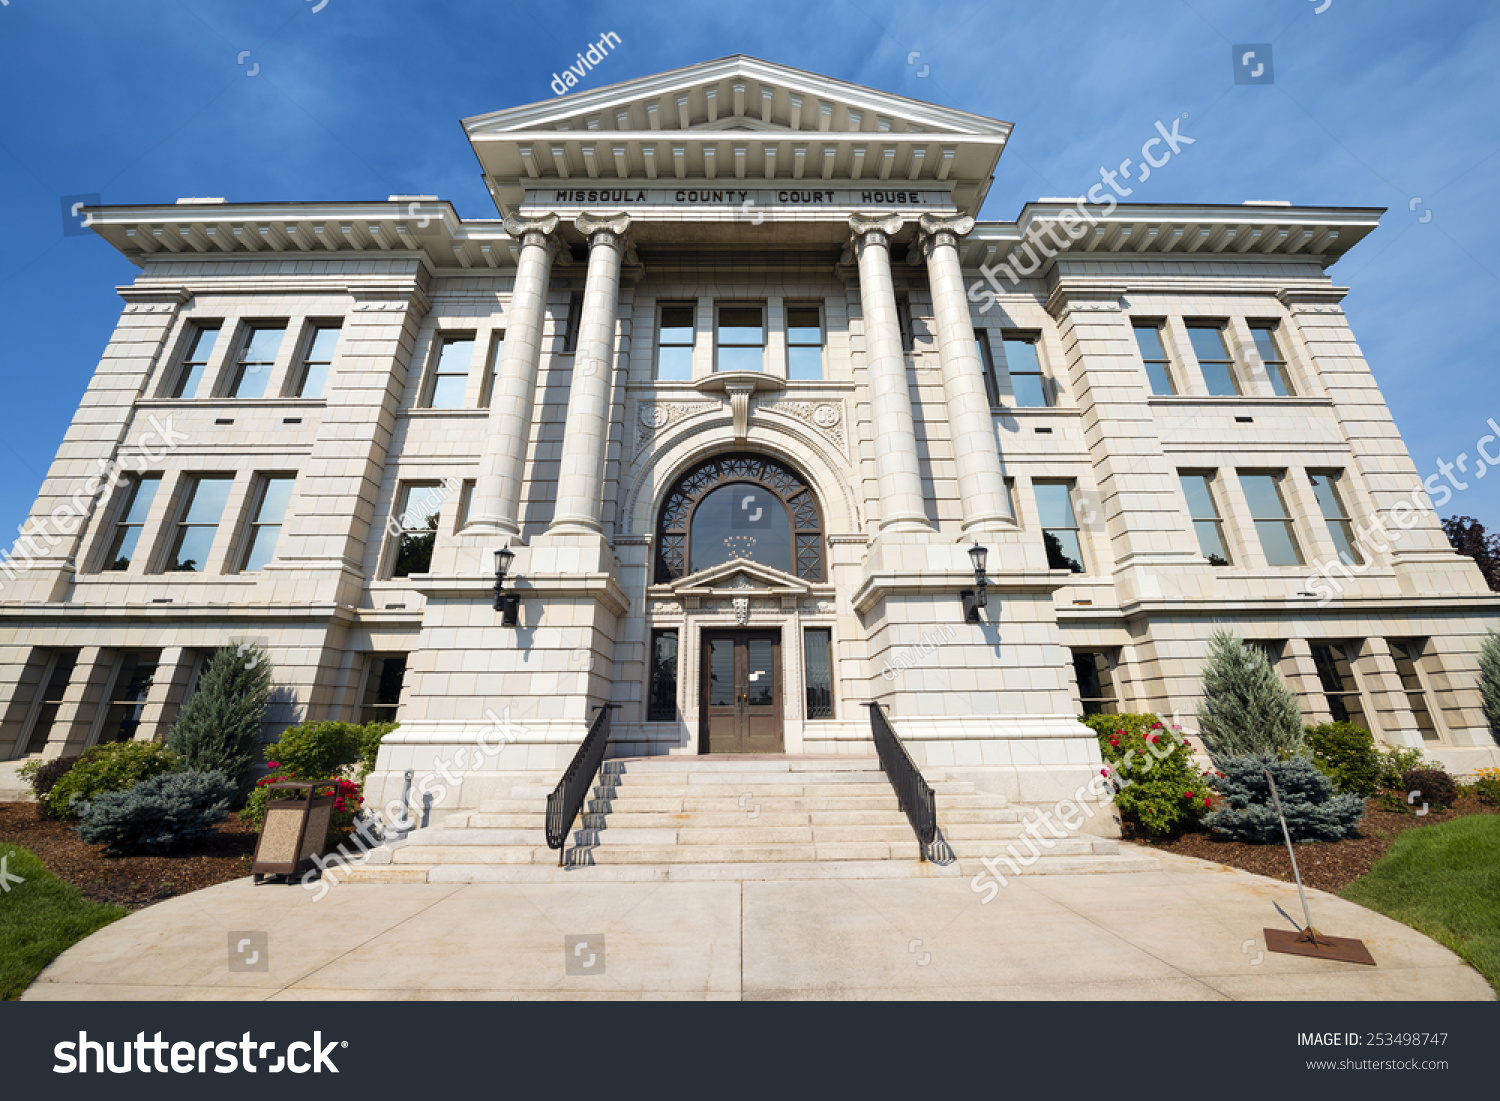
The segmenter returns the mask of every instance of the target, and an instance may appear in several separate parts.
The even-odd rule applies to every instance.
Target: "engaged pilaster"
[[[902,221],[898,216],[871,216],[855,214],[848,219],[853,236],[850,245],[857,256],[876,455],[882,532],[930,532],[919,468],[913,417],[890,261],[890,237],[901,229]]]
[[[588,534],[600,532],[601,491],[606,450],[618,296],[622,262],[630,246],[626,235],[631,222],[627,214],[603,218],[581,215],[574,224],[589,242],[589,259],[565,425],[554,515],[548,534]]]
[[[989,398],[972,326],[957,247],[959,239],[974,229],[974,221],[969,215],[954,217],[923,214],[919,221],[918,249],[926,262],[935,315],[940,362],[965,532],[1013,530],[1015,525],[1009,509]]]
[[[504,220],[505,231],[521,243],[514,286],[506,319],[505,339],[497,367],[484,451],[465,533],[515,536],[520,532],[520,496],[529,441],[541,351],[547,293],[553,262],[566,266],[571,261],[556,232],[560,220],[554,215],[524,219],[513,215]]]

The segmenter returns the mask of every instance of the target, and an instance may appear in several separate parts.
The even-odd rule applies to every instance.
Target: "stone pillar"
[[[855,215],[850,216],[851,246],[858,260],[868,379],[876,453],[881,512],[881,532],[930,532],[919,468],[911,401],[890,262],[890,237],[902,228],[900,217]]]
[[[464,533],[515,536],[520,532],[520,498],[532,420],[551,267],[555,258],[561,267],[571,261],[555,232],[560,220],[554,215],[525,219],[512,215],[504,220],[506,231],[521,244],[510,304],[505,317],[505,334],[492,394],[486,442]]]
[[[618,294],[622,262],[629,245],[626,235],[630,224],[629,215],[621,214],[604,219],[582,214],[574,223],[589,243],[589,256],[582,310],[567,409],[554,515],[548,533],[564,535],[599,534],[602,482],[607,442]]]
[[[919,250],[925,257],[933,301],[939,355],[963,518],[962,529],[966,532],[1013,530],[1016,524],[1010,516],[990,402],[972,326],[957,247],[958,239],[972,230],[975,221],[969,216],[943,217],[923,213],[919,222]]]
[[[192,650],[177,646],[168,646],[161,649],[156,672],[146,697],[135,740],[164,740],[180,712],[197,656]]]

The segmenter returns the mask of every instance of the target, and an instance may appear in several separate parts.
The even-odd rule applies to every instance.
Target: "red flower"
[[[1161,729],[1162,725],[1159,721],[1153,724],[1151,729],[1155,730],[1156,729]]]
[[[279,763],[272,761],[267,761],[267,768],[274,770],[280,767]]]
[[[1191,747],[1191,742],[1184,738],[1183,743],[1184,747]]]
[[[1190,799],[1194,797],[1194,793],[1190,791],[1185,793],[1185,797]]]

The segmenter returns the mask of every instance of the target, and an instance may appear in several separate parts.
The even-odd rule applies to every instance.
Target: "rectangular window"
[[[989,339],[988,329],[975,329],[976,347],[980,361],[989,400],[992,407],[999,406],[998,386],[993,355]]]
[[[1279,347],[1275,332],[1277,327],[1275,323],[1251,324],[1251,332],[1258,352],[1265,366],[1268,377],[1274,393],[1280,397],[1296,396],[1296,390],[1292,383],[1288,365]]]
[[[427,407],[434,409],[457,409],[463,407],[475,342],[473,333],[441,337],[434,367]]]
[[[1187,329],[1192,347],[1199,364],[1209,394],[1215,396],[1238,396],[1242,393],[1234,372],[1231,358],[1223,338],[1222,328],[1217,325],[1189,325]]]
[[[28,736],[25,754],[29,755],[42,752],[45,748],[59,709],[62,703],[77,662],[79,650],[57,650],[50,659],[50,666],[45,672],[45,681],[41,689],[41,697]]]
[[[896,300],[898,325],[900,332],[903,351],[911,354],[915,349],[915,337],[912,311],[909,297],[903,294],[897,296]]]
[[[567,316],[565,322],[563,348],[563,353],[572,353],[576,352],[581,323],[581,316],[583,305],[583,293],[574,291],[570,296]]]
[[[191,399],[195,397],[220,331],[220,326],[203,324],[196,327],[190,339],[188,349],[180,366],[176,381],[171,394],[173,398]]]
[[[1158,396],[1169,396],[1177,394],[1177,390],[1172,378],[1169,361],[1161,337],[1161,327],[1159,323],[1134,325],[1135,337],[1146,371],[1152,394]]]
[[[696,305],[689,303],[661,304],[658,319],[656,379],[664,381],[691,381],[693,354],[696,336]]]
[[[1388,645],[1409,707],[1424,741],[1440,741],[1440,736],[1428,705],[1425,687],[1419,670],[1422,660],[1426,639],[1390,639]]]
[[[833,719],[833,691],[831,671],[831,630],[826,628],[810,628],[804,630],[803,644],[806,693],[806,719]]]
[[[285,325],[254,325],[248,329],[241,351],[233,383],[228,394],[231,398],[248,399],[264,397],[285,332]]]
[[[1009,517],[1019,523],[1016,507],[1015,492],[1015,478],[1008,477],[1004,479],[1004,487],[1007,507]]]
[[[478,408],[489,408],[492,403],[499,362],[502,355],[505,335],[503,331],[496,331],[492,333],[485,361],[484,372],[481,382],[478,404]]]
[[[678,718],[677,697],[679,646],[679,633],[676,628],[652,630],[651,637],[648,708],[647,721],[657,722],[674,721]]]
[[[1309,478],[1323,517],[1327,524],[1330,536],[1338,551],[1340,559],[1347,564],[1362,565],[1364,561],[1356,540],[1352,523],[1338,487],[1340,472],[1332,471],[1320,472],[1308,471]]]
[[[1118,701],[1113,674],[1115,661],[1113,652],[1107,651],[1073,650],[1072,655],[1084,715],[1107,714],[1118,714]]]
[[[160,654],[158,650],[128,650],[121,653],[103,726],[100,732],[99,743],[132,741],[136,736],[148,694],[156,673]]]
[[[1281,474],[1252,474],[1240,473],[1240,480],[1249,505],[1253,521],[1268,564],[1275,567],[1303,565],[1304,560],[1286,504],[1280,489]]]
[[[303,398],[321,398],[325,396],[331,366],[341,331],[339,325],[318,325],[313,327],[300,368],[295,396]]]
[[[825,338],[820,306],[787,306],[788,378],[795,381],[819,381],[823,379],[824,371],[823,353]]]
[[[1050,569],[1068,569],[1075,573],[1085,573],[1076,517],[1071,497],[1071,483],[1035,483],[1034,489]]]
[[[1006,335],[1002,340],[1004,358],[1010,378],[1015,407],[1048,407],[1054,405],[1051,382],[1044,376],[1037,352],[1037,340],[1036,336]]]
[[[764,315],[762,306],[719,306],[716,336],[717,350],[716,370],[720,372],[763,371],[765,338]]]
[[[1357,682],[1354,675],[1351,656],[1355,646],[1351,643],[1333,642],[1311,645],[1311,652],[1328,708],[1334,721],[1351,723],[1367,730],[1371,729],[1363,711]]]
[[[296,478],[290,475],[271,475],[263,478],[258,492],[259,497],[254,510],[241,570],[248,572],[261,570],[273,559]]]
[[[407,664],[407,654],[372,654],[367,656],[367,674],[361,704],[359,723],[363,724],[373,722],[395,722]]]
[[[408,483],[402,489],[396,521],[400,531],[391,574],[394,579],[428,572],[435,543],[440,510],[446,494],[441,482]]]
[[[136,549],[152,504],[161,481],[161,475],[129,476],[125,486],[110,548],[105,558],[103,569],[107,571],[120,571],[128,569],[136,555]]]
[[[216,533],[233,481],[232,476],[190,476],[188,482],[171,550],[166,563],[166,571],[202,572],[206,568]]]
[[[461,482],[455,529],[461,531],[468,524],[472,506],[473,495],[476,487],[476,480],[468,479]]]
[[[1207,473],[1179,472],[1182,488],[1188,503],[1190,515],[1203,556],[1214,566],[1230,566],[1232,562],[1224,536],[1222,520],[1212,492],[1213,474]]]

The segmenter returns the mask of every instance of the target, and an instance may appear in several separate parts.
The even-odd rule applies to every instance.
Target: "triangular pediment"
[[[761,563],[746,559],[734,559],[727,562],[698,571],[671,583],[670,589],[677,594],[712,592],[719,593],[730,592],[766,595],[805,595],[813,592],[814,586],[806,581]]]

